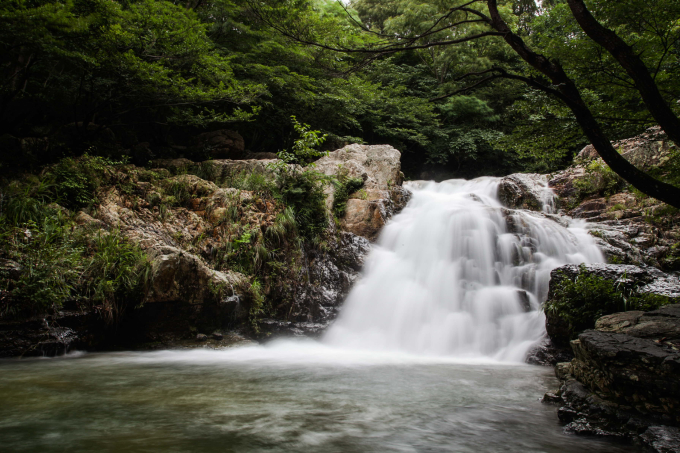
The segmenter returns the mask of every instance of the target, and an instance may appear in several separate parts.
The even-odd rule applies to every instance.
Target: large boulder
[[[559,418],[567,424],[565,430],[583,434],[610,435],[640,440],[659,453],[680,452],[680,437],[676,426],[680,426],[680,305],[668,305],[647,313],[639,312],[616,313],[599,319],[596,330],[589,330],[580,334],[577,340],[570,342],[575,358],[570,362],[558,363],[555,369],[556,375],[561,382],[561,388],[554,395],[555,401],[563,405],[558,411]]]
[[[153,251],[152,266],[152,275],[145,303],[173,302],[179,301],[194,305],[212,302],[220,302],[229,298],[242,296],[244,289],[250,285],[244,275],[234,272],[220,272],[209,268],[199,257],[176,248],[166,246]]]
[[[596,263],[578,266],[572,264],[559,267],[552,271],[547,301],[554,299],[556,288],[565,280],[575,280],[579,274],[598,277],[605,280],[616,282],[623,287],[633,289],[639,294],[649,293],[669,297],[676,300],[680,300],[680,280],[676,277],[665,273],[651,266],[643,266]],[[546,329],[553,345],[559,348],[568,348],[570,340],[579,332],[574,332],[571,325],[558,314],[547,312],[546,317]]]
[[[498,187],[498,196],[501,202],[507,207],[517,209],[526,209],[536,211],[542,211],[550,213],[555,212],[555,199],[554,195],[548,186],[548,181],[545,175],[535,174],[525,174],[517,173],[502,178]]]
[[[379,232],[389,218],[403,208],[409,200],[410,193],[402,187],[403,176],[400,170],[400,152],[389,145],[366,145],[352,144],[328,154],[315,162],[315,170],[330,176],[341,178],[360,178],[363,182],[363,188],[350,196],[344,216],[340,220],[341,229],[374,241]],[[327,189],[327,206],[332,208],[335,197],[335,189],[330,185]]]
[[[648,128],[643,134],[630,138],[613,142],[612,143],[615,149],[632,164],[644,170],[656,167],[666,162],[669,158],[672,151],[676,146],[659,126]],[[593,145],[588,145],[580,151],[577,157],[584,161],[589,161],[600,158]]]

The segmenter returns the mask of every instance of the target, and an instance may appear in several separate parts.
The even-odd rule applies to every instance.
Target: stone
[[[548,301],[553,298],[554,289],[565,279],[574,280],[583,269],[586,274],[595,276],[618,283],[624,287],[637,287],[638,293],[646,293],[657,294],[680,300],[680,280],[676,277],[649,266],[642,266],[596,263],[584,265],[565,265],[552,270],[548,295]],[[547,312],[546,317],[546,328],[548,335],[555,346],[559,348],[565,348],[569,346],[569,341],[576,332],[572,332],[569,323],[554,313]],[[603,330],[612,331],[625,327],[623,323],[628,322],[631,326],[633,314],[617,314],[616,316],[603,318],[601,322]]]
[[[536,211],[555,212],[554,196],[548,185],[548,180],[544,175],[534,174],[525,174],[517,173],[502,178],[498,187],[498,196],[501,202],[507,207],[515,209],[526,209]]]
[[[645,444],[654,449],[655,452],[662,453],[680,453],[680,430],[676,427],[666,426],[660,425],[662,426],[651,426],[640,436],[643,440]]]
[[[559,404],[563,404],[563,400],[561,396],[559,396],[552,392],[546,392],[541,400],[542,403]]]
[[[243,137],[237,132],[225,129],[202,133],[196,137],[197,147],[201,151],[209,153],[213,157],[217,159],[239,159],[245,157],[245,143]]]
[[[363,182],[363,188],[358,193],[352,194],[346,204],[347,208],[339,224],[342,230],[368,239],[372,241],[376,239],[379,232],[390,217],[403,209],[410,197],[410,192],[402,187],[403,177],[400,165],[400,152],[389,145],[365,145],[353,144],[329,153],[315,162],[313,169],[329,176],[353,178],[360,178]],[[331,210],[335,197],[335,188],[330,184],[326,189],[326,207]]]
[[[196,341],[200,342],[204,342],[208,340],[208,336],[200,333],[196,335]]]
[[[222,333],[218,332],[213,332],[212,334],[212,338],[218,341],[220,341],[224,339],[224,335]]]

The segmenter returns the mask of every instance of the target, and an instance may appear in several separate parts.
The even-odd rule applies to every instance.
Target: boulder
[[[601,317],[596,323],[596,330],[604,332],[621,333],[635,337],[655,340],[669,343],[680,342],[680,304],[665,305],[656,310],[648,312],[634,311],[617,313]]]
[[[580,334],[578,339],[571,342],[575,357],[572,363],[571,374],[591,391],[603,398],[616,404],[634,408],[641,414],[675,425],[680,424],[680,351],[649,339],[639,338],[619,333],[590,330]]]
[[[171,302],[179,301],[190,304],[202,304],[214,301],[216,302],[239,293],[249,286],[246,277],[236,272],[221,272],[210,269],[199,257],[176,248],[166,246],[155,250],[152,262],[152,275],[148,293],[145,303]]]
[[[340,220],[340,226],[342,230],[364,237],[370,240],[375,240],[379,232],[388,219],[404,207],[410,197],[410,193],[402,187],[403,176],[400,170],[400,152],[389,145],[366,145],[352,144],[330,153],[315,162],[315,170],[330,176],[361,179],[364,184],[362,190],[350,195],[345,214]],[[326,190],[328,208],[332,208],[335,197],[335,188],[329,185]]]
[[[647,170],[658,166],[662,164],[668,159],[671,152],[676,146],[659,126],[648,128],[643,134],[634,137],[618,141],[612,142],[612,144],[619,152],[624,157],[633,165],[643,170]],[[577,158],[585,161],[589,161],[600,158],[593,145],[588,145],[579,152]]]
[[[657,294],[680,300],[680,281],[677,277],[666,274],[659,270],[650,266],[642,266],[598,263],[578,266],[572,264],[559,267],[552,271],[548,295],[548,301],[554,297],[555,288],[565,279],[574,280],[582,272],[608,280],[617,282],[622,285],[635,290],[639,293]],[[570,339],[574,333],[569,323],[554,313],[546,313],[546,330],[553,344],[559,348],[568,348]],[[631,321],[629,317],[634,315],[620,315],[620,318],[611,320],[612,326]],[[611,322],[605,319],[605,323]]]
[[[199,150],[206,152],[211,156],[218,159],[239,159],[245,157],[245,145],[243,137],[237,132],[225,129],[213,131],[199,134],[196,139]]]
[[[507,176],[501,179],[498,188],[498,196],[500,200],[505,206],[515,209],[526,209],[536,211],[542,211],[550,213],[555,212],[555,197],[548,185],[547,179],[544,175],[534,174],[523,174],[520,173]]]

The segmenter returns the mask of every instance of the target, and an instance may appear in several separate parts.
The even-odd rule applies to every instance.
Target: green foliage
[[[291,208],[294,214],[299,234],[307,240],[313,240],[323,234],[328,226],[328,217],[325,203],[324,184],[328,182],[328,177],[315,171],[296,171],[280,174],[278,181],[278,196],[283,203]]]
[[[333,212],[336,218],[341,218],[345,215],[347,201],[350,195],[362,188],[365,182],[360,178],[351,178],[346,175],[341,174],[338,180],[334,181],[335,190],[333,204]]]
[[[21,269],[19,275],[11,275],[6,271],[0,271],[0,289],[9,294],[0,310],[0,316],[12,316],[23,317],[48,312],[68,303],[96,306],[102,315],[112,321],[124,306],[141,302],[150,270],[148,259],[140,248],[129,241],[118,231],[93,231],[88,227],[78,226],[73,220],[70,212],[55,203],[57,201],[76,208],[95,203],[98,198],[97,189],[104,180],[110,182],[111,163],[100,158],[86,156],[81,159],[66,159],[55,166],[47,169],[40,175],[12,181],[0,188],[2,203],[0,207],[0,258],[16,262]],[[79,168],[88,180],[77,177]]]
[[[625,185],[625,181],[608,167],[605,163],[598,159],[588,164],[584,177],[574,180],[574,185],[577,190],[577,195],[580,200],[591,195],[609,196],[619,191]]]
[[[328,134],[319,137],[320,131],[311,130],[309,124],[302,124],[298,122],[296,117],[292,114],[291,119],[293,123],[294,129],[300,137],[294,143],[291,152],[281,151],[277,154],[280,160],[287,164],[295,164],[308,165],[311,161],[328,154],[317,150],[317,147],[321,146],[326,139]]]
[[[618,312],[633,310],[649,311],[671,302],[669,298],[661,295],[638,292],[639,282],[630,282],[624,277],[615,282],[591,274],[582,266],[576,278],[572,279],[564,275],[555,286],[551,298],[544,304],[543,309],[547,314],[558,317],[569,323],[569,329],[573,339],[584,330],[594,328],[596,320],[603,316]]]
[[[116,162],[100,157],[85,155],[80,158],[65,158],[49,170],[54,181],[55,202],[61,204],[70,209],[76,210],[98,203],[97,190],[102,183],[108,179],[110,166],[123,164],[120,162]]]

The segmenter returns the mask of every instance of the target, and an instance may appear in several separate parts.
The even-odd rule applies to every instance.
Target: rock
[[[239,159],[245,156],[245,145],[243,137],[237,132],[231,130],[222,129],[214,131],[203,133],[197,136],[196,140],[198,149],[209,154],[213,157],[219,159]]]
[[[224,335],[222,333],[218,332],[213,332],[212,337],[214,339],[218,341],[220,341],[224,339]]]
[[[553,299],[554,290],[564,279],[575,280],[583,268],[586,274],[595,276],[615,282],[630,289],[637,288],[637,293],[649,293],[678,298],[680,294],[680,280],[673,276],[666,274],[655,268],[648,266],[620,265],[615,264],[599,264],[578,265],[567,265],[556,268],[551,273],[550,286],[547,300]],[[555,314],[546,312],[546,330],[553,344],[559,348],[567,348],[572,337],[576,332],[572,332],[569,323]],[[601,321],[605,330],[615,331],[615,326],[630,321],[635,315],[631,314],[627,315],[619,314],[612,318],[606,318]]]
[[[676,427],[665,426],[651,426],[640,436],[643,440],[645,444],[653,448],[655,452],[662,453],[680,453],[680,430]]]
[[[152,275],[148,293],[145,303],[152,303],[180,301],[190,304],[202,304],[213,301],[217,302],[218,292],[225,291],[230,297],[233,291],[241,291],[249,285],[245,276],[231,271],[225,273],[210,269],[199,257],[173,247],[163,247],[154,251],[155,255],[152,262]]]
[[[656,340],[663,340],[669,342],[680,341],[680,304],[661,306],[658,310],[648,312],[634,311],[613,314],[600,318],[596,323],[596,330],[604,332],[624,333],[634,337]]]
[[[547,179],[544,175],[534,174],[523,174],[519,173],[504,177],[500,182],[498,188],[498,196],[500,200],[505,206],[515,209],[527,209],[535,211],[544,211],[550,213],[555,212],[555,197],[548,185]]]
[[[208,336],[200,333],[196,335],[196,341],[200,342],[204,342],[208,340]]]
[[[315,170],[330,176],[353,178],[359,178],[364,182],[363,189],[349,197],[345,214],[340,221],[342,230],[364,237],[370,240],[375,240],[380,230],[387,220],[403,208],[410,197],[410,193],[402,187],[403,176],[400,170],[400,152],[389,145],[366,145],[352,144],[328,154],[315,162]],[[335,191],[334,187],[330,186],[326,189],[328,210],[333,206]]]
[[[543,403],[558,404],[563,404],[563,400],[561,396],[555,395],[557,394],[550,392],[548,392],[544,394],[543,398],[541,398],[541,402]]]
[[[625,334],[590,330],[583,333],[571,344],[576,358],[572,362],[572,374],[591,391],[616,404],[633,408],[643,415],[675,424],[680,424],[680,352],[676,349],[658,344],[651,340],[633,337]]]

